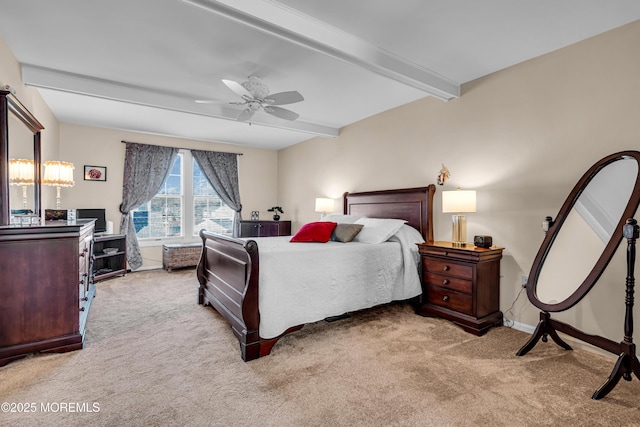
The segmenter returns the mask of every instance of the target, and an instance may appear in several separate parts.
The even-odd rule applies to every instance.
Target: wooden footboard
[[[259,323],[260,319],[258,299],[259,291],[259,263],[258,246],[255,241],[235,239],[201,230],[200,235],[203,242],[203,248],[200,260],[197,267],[197,277],[199,282],[198,303],[212,306],[229,322],[240,344],[242,359],[246,362],[269,354],[273,346],[280,337],[264,340],[259,335]],[[303,327],[299,326],[289,329],[285,334]]]
[[[201,230],[200,235],[203,241],[203,249],[197,269],[197,275],[199,283],[198,303],[214,307],[230,324],[234,333],[240,342],[242,357],[244,361],[259,358],[259,340],[258,279],[259,263],[257,242],[251,240],[245,241],[230,238]]]

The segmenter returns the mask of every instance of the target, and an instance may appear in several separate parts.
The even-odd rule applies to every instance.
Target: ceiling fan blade
[[[229,103],[228,101],[214,100],[209,100],[203,99],[205,100],[198,99],[194,102],[201,104],[220,104]]]
[[[253,95],[243,86],[239,83],[235,81],[224,79],[222,79],[222,82],[230,89],[238,95],[244,98],[244,97],[253,98]]]
[[[239,115],[237,116],[236,121],[246,121],[250,119],[253,115],[255,111],[249,108],[247,108],[242,111],[241,111]]]
[[[264,106],[264,111],[279,118],[292,121],[297,119],[300,115],[290,110],[275,106]]]
[[[282,105],[295,103],[300,102],[304,100],[303,96],[297,91],[289,91],[287,92],[282,92],[268,95],[264,102],[271,105]]]

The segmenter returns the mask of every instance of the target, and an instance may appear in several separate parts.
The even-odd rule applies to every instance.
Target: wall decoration
[[[84,180],[89,181],[106,181],[107,172],[107,168],[103,166],[98,166],[84,165]]]
[[[437,177],[437,181],[438,185],[443,185],[448,178],[450,177],[450,173],[446,166],[442,163],[442,167]]]

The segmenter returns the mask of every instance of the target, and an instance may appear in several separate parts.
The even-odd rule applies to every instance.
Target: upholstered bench
[[[170,272],[173,269],[178,268],[195,266],[198,264],[202,250],[202,243],[198,242],[197,243],[171,244],[163,244],[163,268]]]

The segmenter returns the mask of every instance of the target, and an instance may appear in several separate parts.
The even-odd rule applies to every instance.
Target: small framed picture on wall
[[[98,166],[84,165],[84,180],[89,181],[106,181],[107,172],[107,168],[103,166]]]

